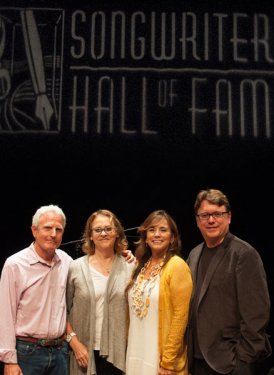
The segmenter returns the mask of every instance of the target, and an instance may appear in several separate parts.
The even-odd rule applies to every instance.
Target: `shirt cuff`
[[[12,363],[17,364],[17,352],[14,348],[14,350],[0,349],[0,361],[1,361],[5,363]]]

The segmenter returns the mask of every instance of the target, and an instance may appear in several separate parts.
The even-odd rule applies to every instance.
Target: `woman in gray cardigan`
[[[127,327],[127,308],[124,291],[135,266],[135,262],[129,263],[122,255],[128,246],[123,228],[117,217],[109,210],[99,210],[90,215],[87,221],[83,235],[83,243],[82,248],[86,255],[73,261],[70,267],[67,286],[67,306],[68,310],[67,339],[72,350],[70,357],[70,375],[94,375],[122,375],[125,370],[125,362]]]

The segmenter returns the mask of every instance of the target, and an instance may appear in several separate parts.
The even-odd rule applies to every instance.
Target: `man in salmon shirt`
[[[72,258],[66,253],[58,248],[61,243],[66,223],[66,218],[61,208],[55,205],[41,206],[33,216],[31,228],[34,240],[29,246],[7,258],[2,271],[0,286],[0,333],[0,359],[4,364],[4,375],[35,375],[39,374],[64,375],[68,374],[68,346],[65,335],[66,321],[66,307],[65,294],[68,270]]]

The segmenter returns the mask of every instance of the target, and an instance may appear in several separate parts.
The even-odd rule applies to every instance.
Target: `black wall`
[[[32,215],[39,206],[51,203],[60,205],[66,213],[68,221],[63,243],[79,239],[86,220],[90,213],[99,208],[108,208],[116,213],[126,228],[137,227],[151,210],[165,208],[177,221],[182,235],[184,256],[201,240],[193,215],[193,206],[196,194],[201,188],[212,187],[222,189],[230,199],[232,207],[232,232],[255,246],[262,257],[268,277],[270,292],[273,300],[272,237],[274,142],[273,110],[274,38],[274,10],[267,2],[261,1],[251,5],[247,2],[158,2],[135,2],[80,1],[73,5],[68,2],[20,1],[1,1],[0,10],[0,36],[5,45],[0,52],[0,158],[2,210],[1,221],[1,266],[7,256],[27,246],[32,240],[30,228]],[[62,247],[74,257],[81,255],[73,243]],[[273,316],[268,331],[273,334]],[[160,28],[165,28],[165,40]],[[134,237],[129,237],[132,248]]]

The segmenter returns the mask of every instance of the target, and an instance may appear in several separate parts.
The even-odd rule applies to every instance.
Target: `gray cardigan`
[[[135,266],[134,262],[129,264],[124,260],[122,256],[116,256],[112,268],[107,285],[105,297],[101,342],[100,355],[105,356],[108,361],[121,370],[125,372],[125,362],[127,335],[127,307],[124,290]],[[68,318],[80,341],[88,348],[90,355],[88,366],[86,374],[91,375],[96,374],[93,351],[93,346],[95,331],[95,295],[94,288],[88,261],[88,254],[82,257],[73,261],[70,266],[67,285],[67,300]],[[83,375],[84,371],[78,365],[71,350],[70,361],[70,375]]]

